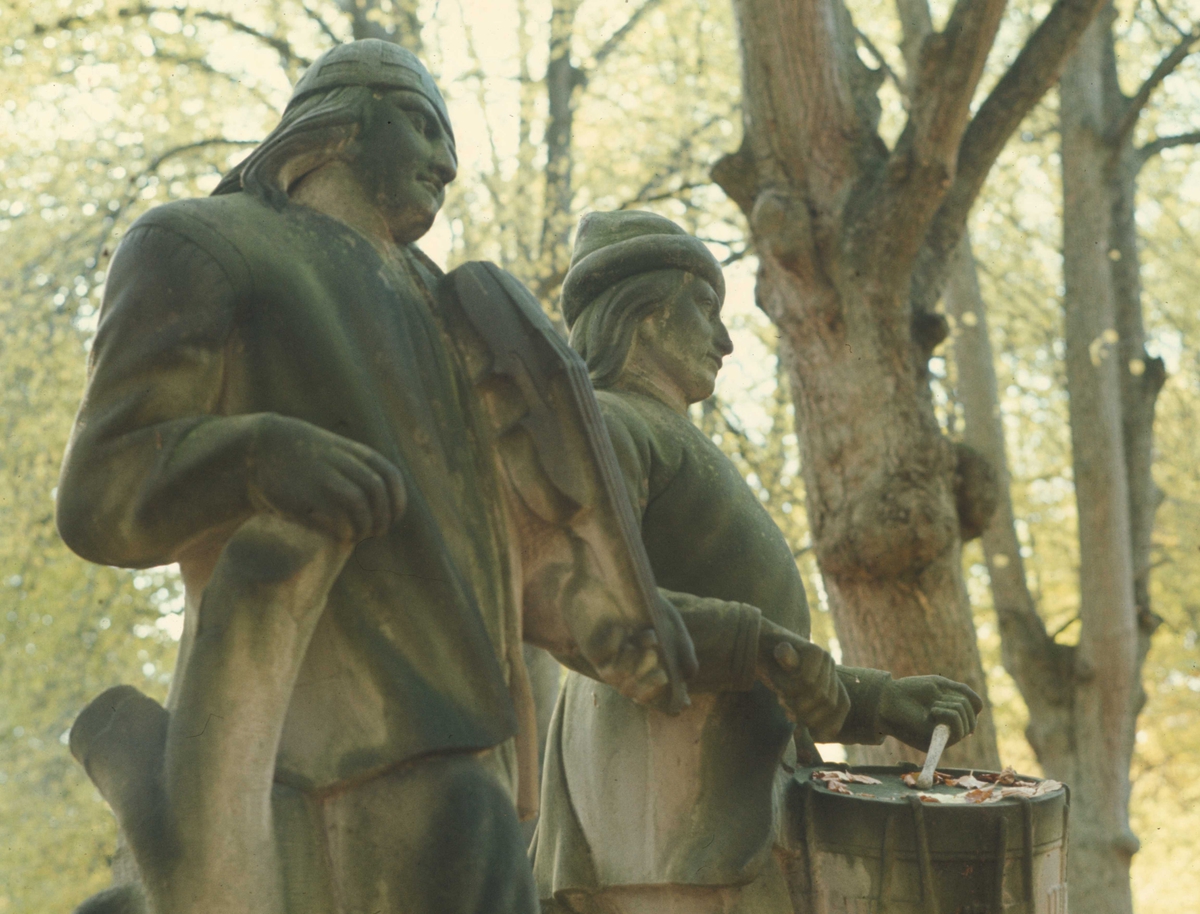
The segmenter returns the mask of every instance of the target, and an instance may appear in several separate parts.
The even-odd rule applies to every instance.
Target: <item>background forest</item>
[[[734,460],[793,543],[815,612],[815,637],[837,653],[857,630],[846,609],[848,580],[811,529],[805,482],[819,478],[800,458],[813,429],[796,424],[793,394],[811,367],[798,347],[781,344],[780,315],[765,292],[780,254],[769,208],[748,196],[736,170],[745,107],[739,50],[756,35],[749,4],[717,0],[266,0],[135,3],[128,0],[8,0],[0,10],[0,765],[0,914],[64,912],[109,883],[115,821],[64,745],[74,715],[103,688],[124,681],[164,698],[181,626],[181,589],[171,567],[131,572],[90,566],[66,552],[52,525],[57,472],[79,394],[109,257],[130,222],[152,205],[211,192],[221,174],[273,126],[301,69],[330,44],[356,37],[388,37],[419,52],[446,93],[458,140],[460,175],[424,248],[443,265],[491,258],[521,277],[553,314],[576,219],[591,209],[653,208],[702,236],[727,266],[726,314],[737,346],[711,399],[695,416]],[[1079,418],[1091,389],[1079,365],[1119,367],[1130,484],[1130,626],[1146,702],[1129,731],[1129,834],[1112,838],[1131,865],[1133,906],[1141,914],[1193,911],[1200,889],[1200,443],[1194,433],[1200,414],[1200,159],[1200,8],[1181,0],[1074,3],[1099,14],[1058,88],[1028,93],[1018,126],[995,140],[999,155],[969,213],[970,250],[959,246],[931,300],[914,309],[913,339],[926,347],[917,372],[941,434],[998,469],[975,530],[959,505],[962,570],[1000,761],[1035,775],[1058,760],[1045,724],[1061,708],[1054,674],[1097,618],[1087,596],[1103,576],[1089,570],[1086,499],[1077,503],[1076,483],[1090,472],[1092,425]],[[919,48],[974,1],[848,0],[841,35],[850,50],[883,151],[903,150],[928,92]],[[1026,42],[1071,3],[1017,0],[994,7],[997,31],[961,104],[982,119],[1006,72],[1042,48]],[[1117,319],[1076,333],[1101,296]],[[1082,674],[1076,663],[1065,691],[1110,675],[1099,661]],[[912,651],[915,636],[899,615],[886,638]],[[1139,489],[1138,449],[1154,482]],[[1083,128],[1091,105],[1106,129]],[[996,758],[984,739],[977,758]],[[1102,223],[1100,240],[1080,237]],[[971,476],[961,455],[956,478]]]

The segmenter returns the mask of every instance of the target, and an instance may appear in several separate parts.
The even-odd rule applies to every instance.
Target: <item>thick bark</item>
[[[909,274],[916,249],[952,172],[980,59],[991,42],[999,4],[961,4],[951,19],[962,27],[924,42],[912,122],[891,154],[878,140],[863,94],[874,89],[842,51],[852,45],[852,25],[841,6],[810,0],[804,3],[737,3],[744,54],[746,137],[742,153],[724,162],[716,175],[749,214],[760,259],[757,300],[780,329],[795,402],[812,533],[846,663],[889,669],[898,676],[936,671],[986,692],[961,570],[956,483],[958,452],[937,427],[924,364],[944,333],[943,324],[912,325],[907,301]],[[998,762],[991,720],[985,715],[976,736],[950,751],[948,761],[983,767]],[[900,755],[893,746],[874,758]]]
[[[1049,87],[1102,0],[1058,0],[968,127],[969,106],[1003,9],[1002,1],[958,0],[943,31],[926,35],[927,17],[915,0],[903,2],[910,118],[894,150],[886,150],[875,129],[877,74],[872,77],[853,52],[854,29],[841,0],[735,0],[743,53],[745,139],[742,148],[716,165],[713,176],[749,217],[760,262],[757,300],[781,331],[781,351],[790,369],[814,543],[847,662],[887,668],[898,674],[935,671],[967,682],[986,695],[960,561],[962,539],[986,523],[989,487],[966,484],[981,477],[973,452],[953,446],[938,429],[928,382],[927,359],[946,332],[945,320],[932,312],[971,204],[1008,135]],[[992,723],[986,714],[975,737],[950,752],[949,761],[981,767],[998,763]],[[888,750],[865,754],[876,759],[896,756]]]

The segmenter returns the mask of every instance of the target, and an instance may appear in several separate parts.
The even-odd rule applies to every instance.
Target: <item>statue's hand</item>
[[[949,744],[953,744],[974,731],[977,715],[983,711],[983,700],[967,685],[936,675],[905,677],[889,682],[885,687],[880,698],[879,717],[883,731],[916,749],[925,750],[929,745],[934,727],[941,723],[948,724],[950,731]]]
[[[807,727],[816,741],[832,740],[840,730],[850,708],[850,698],[837,673],[835,661],[827,652],[811,642],[763,618],[759,641],[758,665],[759,679],[774,692],[790,719]]]
[[[400,470],[372,448],[298,419],[268,413],[257,416],[250,448],[249,491],[252,505],[259,511],[270,511],[347,543],[383,534],[403,515],[406,505],[406,487]]]

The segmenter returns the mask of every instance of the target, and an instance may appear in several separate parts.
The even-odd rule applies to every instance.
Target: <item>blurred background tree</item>
[[[526,281],[553,315],[577,216],[590,209],[655,208],[708,240],[729,268],[727,311],[738,350],[697,418],[732,457],[792,541],[813,601],[817,637],[839,650],[808,527],[799,440],[775,328],[754,305],[755,252],[746,221],[707,174],[741,139],[739,56],[731,6],[726,0],[427,0],[268,0],[184,3],[10,2],[0,17],[0,398],[5,435],[0,471],[0,913],[65,911],[108,883],[116,828],[110,814],[65,749],[65,733],[83,705],[108,685],[129,681],[162,699],[167,689],[179,627],[180,590],[172,568],[130,572],[91,567],[71,556],[56,538],[52,518],[57,469],[79,393],[108,258],[131,220],[156,203],[209,192],[221,174],[271,127],[302,67],[333,42],[369,36],[399,41],[426,58],[447,95],[459,140],[460,177],[425,248],[447,266],[476,257],[496,260]],[[1162,359],[1152,471],[1163,496],[1137,575],[1148,569],[1145,607],[1163,620],[1144,663],[1147,705],[1129,739],[1133,775],[1132,826],[1144,844],[1133,864],[1133,897],[1141,913],[1185,910],[1200,893],[1200,603],[1200,454],[1191,432],[1200,409],[1196,276],[1200,166],[1188,144],[1200,85],[1190,42],[1192,14],[1182,7],[1130,0],[1115,5],[1107,26],[1127,95],[1154,83],[1115,148],[1136,152],[1137,195],[1124,183],[1137,246],[1106,262],[1139,265],[1147,369]],[[1011,503],[1007,522],[1029,601],[1050,645],[1066,649],[1079,641],[1081,559],[1067,395],[1059,106],[1053,93],[1031,110],[989,176],[969,221],[979,280],[973,324],[950,296],[950,342],[927,363],[937,426],[955,442],[970,437],[969,381],[961,367],[974,328],[987,327]],[[1023,733],[1030,712],[1001,661],[997,552],[969,542],[962,563],[1002,760],[1035,774],[1041,769]],[[855,52],[878,86],[880,137],[894,145],[906,115],[905,23],[891,4],[860,0],[850,3],[858,35]],[[980,86],[993,87],[1048,6],[1017,0],[1007,10]],[[933,2],[930,22],[944,22],[949,7]],[[1155,71],[1179,46],[1169,76]]]

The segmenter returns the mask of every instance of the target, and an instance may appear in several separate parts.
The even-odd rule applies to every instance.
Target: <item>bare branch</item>
[[[877,265],[883,276],[906,274],[919,250],[924,232],[954,177],[959,146],[969,118],[970,104],[998,29],[1006,0],[958,0],[944,30],[930,35],[920,44],[919,69],[909,80],[911,95],[910,116],[878,185],[867,190],[873,197],[867,221],[872,230],[863,236],[865,244],[860,256]]]
[[[238,140],[219,137],[213,137],[175,146],[154,157],[138,175],[130,180],[134,181],[154,173],[168,160],[182,154],[204,148],[221,145],[238,146],[257,146],[262,140]]]
[[[1194,28],[1189,32],[1184,34],[1179,41],[1159,62],[1152,72],[1129,100],[1118,123],[1109,130],[1105,140],[1116,149],[1128,138],[1152,94],[1191,52],[1192,48],[1200,38],[1200,33]]]
[[[297,53],[287,40],[263,32],[228,14],[204,10],[196,10],[183,6],[161,6],[142,4],[120,9],[111,14],[119,19],[129,19],[161,13],[175,14],[184,20],[189,17],[224,24],[232,30],[252,37],[266,44],[278,53],[285,65],[290,64],[308,65],[312,60]],[[33,37],[55,31],[70,30],[105,17],[103,14],[98,16],[87,16],[75,15],[62,17],[52,23],[35,25],[29,34]]]
[[[685,182],[674,188],[656,193],[649,193],[648,189],[644,187],[642,192],[632,198],[621,203],[618,209],[624,210],[651,203],[675,198],[685,191],[707,186],[709,182]]]
[[[591,70],[597,69],[602,65],[606,58],[610,56],[647,13],[660,5],[661,0],[644,0],[641,6],[631,14],[624,24],[615,31],[592,55],[593,64]]]
[[[1009,137],[1058,78],[1066,61],[1106,0],[1056,0],[1055,4],[1027,41],[1015,60],[979,108],[964,134],[960,145],[954,179],[929,228],[915,268],[912,289],[914,307],[932,311],[942,288],[948,262],[961,237],[971,208],[992,166]]]
[[[127,192],[115,211],[111,211],[106,215],[111,218],[101,232],[95,247],[94,258],[98,264],[102,256],[110,234],[117,221],[135,200],[139,193],[141,180],[155,173],[166,161],[177,156],[200,149],[220,145],[243,146],[257,146],[260,140],[236,140],[214,137],[179,145],[166,150],[150,160],[145,167],[129,178]]]
[[[227,81],[237,86],[240,90],[248,92],[256,98],[267,108],[275,110],[275,104],[258,88],[247,84],[245,80],[240,78],[236,75],[219,70],[201,57],[187,57],[163,50],[155,41],[155,49],[154,58],[157,60],[195,68],[210,75]]]
[[[301,5],[307,15],[334,44],[342,44],[343,38],[336,34],[329,23],[316,10],[312,8],[306,3],[301,3]]]
[[[934,31],[928,0],[896,0],[896,8],[902,31],[901,50],[906,70],[906,95],[915,87],[920,65],[920,52],[925,39]]]
[[[1165,150],[1185,145],[1195,145],[1200,144],[1200,130],[1187,133],[1161,137],[1147,143],[1136,150],[1136,166],[1138,170],[1150,159]]]
[[[1186,32],[1182,28],[1163,8],[1158,0],[1151,0],[1152,5],[1161,20],[1182,37],[1186,36]]]
[[[861,29],[856,27],[854,32],[863,45],[877,62],[880,68],[892,82],[907,105],[908,101],[908,93],[907,88],[890,66],[880,51],[867,35]]]

